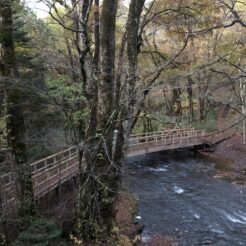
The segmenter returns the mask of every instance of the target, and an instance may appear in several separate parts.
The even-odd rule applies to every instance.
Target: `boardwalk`
[[[127,155],[129,157],[165,150],[183,148],[207,144],[208,145],[212,145],[231,136],[233,132],[229,131],[223,131],[213,134],[208,134],[204,131],[196,130],[192,129],[175,129],[136,135],[132,135],[129,141],[129,145]],[[77,175],[78,171],[78,153],[76,147],[72,147],[31,164],[32,176],[35,197],[37,200],[66,181]],[[15,203],[15,177],[13,173],[6,173],[0,177],[2,204],[4,206]]]
[[[194,146],[201,145],[203,144],[204,138],[206,134],[205,131],[196,130],[192,129],[176,129],[174,130],[169,130],[163,131],[144,134],[132,135],[130,141],[129,147],[127,155],[129,157],[139,155],[156,152],[164,150],[175,149]]]

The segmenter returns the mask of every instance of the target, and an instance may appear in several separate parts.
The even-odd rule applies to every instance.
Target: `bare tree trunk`
[[[114,107],[113,105],[114,87],[114,78],[115,72],[114,74],[115,64],[115,31],[116,23],[117,1],[109,0],[104,0],[103,3],[101,15],[101,63],[100,86],[100,99],[102,100],[99,105],[100,105],[100,125],[103,130],[108,124],[108,120],[109,120]],[[112,130],[110,130],[106,140],[107,147],[110,154],[112,149]]]
[[[199,83],[198,81],[196,91],[197,104],[196,117],[198,121],[201,121],[201,99],[200,101],[201,93],[201,89]]]
[[[80,192],[79,196],[77,230],[81,237],[86,241],[96,241],[105,243],[111,235],[115,217],[114,204],[118,189],[118,177],[120,172],[112,162],[112,144],[114,124],[110,119],[113,111],[114,79],[115,49],[115,32],[117,5],[117,1],[113,0],[104,0],[102,6],[100,27],[101,31],[99,37],[99,27],[95,26],[95,41],[100,47],[96,47],[93,60],[94,64],[93,70],[91,70],[91,55],[88,40],[88,24],[88,13],[90,6],[88,1],[83,1],[83,35],[84,49],[82,50],[81,63],[82,73],[84,73],[85,88],[85,92],[89,92],[87,95],[88,102],[93,107],[90,113],[90,123],[87,135],[86,149],[84,155],[86,164],[85,168],[85,172],[80,174]],[[99,66],[100,68],[100,82],[99,86],[100,104],[99,117],[100,121],[97,118],[98,114],[96,113],[99,106],[96,99],[98,86]],[[101,135],[96,136],[96,127],[95,122],[99,122],[99,126]],[[99,24],[99,10],[95,15],[95,22]],[[100,1],[95,1],[98,9]],[[91,96],[94,98],[92,101]]]
[[[145,0],[131,0],[130,5],[127,24],[126,29],[126,33],[123,34],[120,53],[119,69],[116,79],[116,98],[118,94],[119,96],[120,88],[117,86],[120,86],[120,77],[122,70],[123,58],[123,54],[125,46],[127,44],[127,49],[128,71],[126,81],[127,88],[126,94],[128,97],[127,105],[124,105],[120,113],[120,122],[119,122],[117,139],[115,149],[114,158],[113,156],[114,163],[122,169],[126,158],[127,149],[128,145],[128,141],[132,129],[137,121],[135,117],[134,119],[135,100],[134,96],[137,78],[137,73],[138,57],[140,50],[140,39],[139,35],[140,25],[140,20],[144,5]],[[137,110],[136,116],[140,115],[141,110]]]
[[[100,19],[99,12],[99,5],[100,1],[99,0],[95,0],[94,23],[94,30],[95,48],[93,60],[94,63],[93,66],[94,67],[93,72],[95,73],[94,77],[95,77],[94,81],[91,83],[95,84],[93,85],[94,89],[93,94],[93,99],[91,103],[90,104],[91,108],[90,115],[90,122],[87,137],[92,138],[95,136],[97,127],[98,125],[98,91],[99,87],[100,67],[100,24],[99,17]],[[85,78],[88,79],[90,78]]]
[[[73,79],[73,81],[77,81],[78,77],[76,73],[76,69],[75,68],[73,56],[70,44],[68,38],[65,38],[65,41],[68,54],[70,69],[71,76]]]
[[[18,72],[16,62],[13,35],[12,3],[10,0],[2,2],[0,6],[1,26],[1,41],[3,53],[3,64],[0,71],[1,74],[4,78],[10,82],[6,85],[8,89],[6,90],[7,114],[8,114],[7,121],[7,136],[8,144],[11,149],[14,159],[17,178],[17,194],[19,203],[18,209],[18,213],[21,219],[21,227],[22,229],[29,225],[31,218],[35,213],[35,207],[32,180],[30,167],[27,159],[25,139],[25,129],[23,111],[23,98],[20,81],[18,78]]]
[[[205,120],[206,116],[206,96],[205,96],[208,86],[209,81],[209,77],[208,76],[206,83],[205,81],[206,79],[205,74],[198,73],[197,91],[197,119],[198,121],[202,121]]]
[[[96,67],[99,72],[100,69],[100,35],[100,19],[99,21],[100,15],[99,11],[100,9],[100,0],[94,0],[95,9],[94,12],[94,33],[95,45],[94,62]]]
[[[242,112],[243,119],[242,124],[243,140],[243,144],[246,145],[246,127],[245,120],[246,112],[245,103],[246,87],[245,79],[244,78],[240,78],[240,92]],[[241,74],[241,71],[240,72]]]
[[[163,90],[163,94],[165,102],[167,112],[167,116],[171,111],[171,105],[169,97],[167,93],[168,93],[168,90],[164,89]]]
[[[193,82],[191,77],[189,76],[187,79],[188,83],[187,88],[188,97],[189,105],[189,123],[191,124],[193,121],[194,117],[193,102],[193,90],[192,86]]]
[[[126,147],[125,143],[129,136],[132,123],[131,117],[127,120],[127,126],[126,128],[122,120],[133,115],[135,101],[130,99],[134,97],[137,75],[137,69],[139,49],[139,37],[140,19],[145,0],[132,0],[130,6],[126,35],[123,35],[119,63],[119,70],[115,79],[115,32],[117,5],[117,1],[113,0],[104,0],[102,5],[100,23],[100,64],[99,96],[100,100],[98,104],[99,124],[97,128],[102,133],[96,136],[96,131],[92,134],[88,131],[84,155],[86,164],[84,173],[80,172],[80,190],[78,208],[78,215],[77,228],[80,235],[86,240],[97,240],[102,241],[110,236],[114,224],[115,214],[114,206],[115,199],[118,194],[121,178],[122,165],[125,159]],[[82,45],[80,62],[84,83],[84,90],[90,106],[93,101],[94,93],[96,87],[97,75],[96,69],[91,69],[91,54],[89,42],[88,27],[88,13],[91,6],[90,1],[86,0],[82,2]],[[116,100],[116,95],[120,95],[120,82],[121,78],[124,48],[127,42],[127,54],[129,67],[127,80],[128,94],[130,101],[128,105],[119,107],[118,96]],[[120,118],[117,125],[118,129],[117,139],[114,154],[112,152],[112,146],[113,134],[117,118]],[[92,120],[97,116],[90,111],[90,116]],[[116,102],[115,109],[112,102]]]
[[[125,48],[127,39],[126,32],[127,34],[126,29],[123,34],[121,39],[121,43],[118,60],[118,65],[117,69],[115,82],[114,95],[114,102],[117,107],[119,104],[120,99],[121,83],[121,79],[123,71],[124,57]]]
[[[138,55],[140,50],[140,39],[139,35],[140,21],[141,14],[145,3],[145,0],[132,0],[130,4],[128,19],[127,30],[127,48],[128,66],[128,70],[127,87],[129,99],[127,110],[128,116],[128,128],[126,134],[127,139],[129,138],[131,130],[132,130],[134,123],[134,119],[132,119],[133,114],[134,112],[135,100],[134,96],[137,78]],[[140,114],[141,110],[139,113]]]
[[[181,89],[179,88],[174,88],[173,91],[173,105],[174,107],[176,103],[176,110],[174,110],[175,117],[176,116],[181,116],[182,114],[182,104],[180,96],[181,94]]]

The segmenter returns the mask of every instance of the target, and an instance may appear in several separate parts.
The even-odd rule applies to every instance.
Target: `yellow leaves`
[[[74,237],[71,233],[70,235],[70,240],[73,241],[74,244],[80,246],[84,245],[83,244],[83,241],[79,239],[75,236]]]
[[[0,246],[4,246],[7,245],[7,241],[5,235],[1,233],[0,234]]]
[[[119,235],[120,230],[118,226],[114,226],[111,231],[112,231],[112,233],[117,235],[118,233]]]
[[[137,235],[133,240],[134,245],[136,243],[142,242],[141,241],[141,236],[139,235]]]
[[[119,245],[117,246],[132,246],[133,245],[128,237],[124,235],[120,235],[119,238]]]
[[[246,6],[244,1],[237,1],[235,5],[237,11],[238,10],[240,12],[244,12],[244,14],[246,10]]]
[[[16,53],[22,53],[26,55],[27,54],[32,54],[33,53],[32,49],[28,48],[30,47],[16,46],[15,49]]]

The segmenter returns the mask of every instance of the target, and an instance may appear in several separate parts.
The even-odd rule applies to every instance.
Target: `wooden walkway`
[[[129,147],[127,155],[128,157],[150,153],[166,150],[182,148],[200,145],[202,145],[206,134],[205,131],[190,129],[176,129],[174,130],[169,130],[163,131],[144,134],[132,135],[130,141]]]
[[[190,147],[202,145],[206,144],[211,145],[215,144],[233,135],[231,131],[223,131],[209,135],[205,131],[190,129],[178,129],[155,132],[143,134],[132,135],[129,141],[129,145],[127,155],[129,157],[166,150]],[[43,159],[30,164],[32,171],[32,176],[35,198],[38,199],[59,186],[66,181],[77,175],[78,171],[78,152],[76,147],[72,147]],[[8,207],[8,205],[15,203],[15,174],[10,172],[0,176],[0,193],[2,201],[2,207]]]

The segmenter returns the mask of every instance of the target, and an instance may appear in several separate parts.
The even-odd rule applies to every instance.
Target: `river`
[[[128,159],[126,174],[124,180],[124,184],[130,192],[136,195],[139,200],[139,213],[137,218],[141,224],[146,225],[142,235],[144,240],[148,240],[151,235],[156,234],[170,235],[176,239],[180,246],[204,245],[229,246],[246,245],[246,189],[236,186],[227,182],[213,178],[215,164],[190,151],[170,151],[134,157]]]

